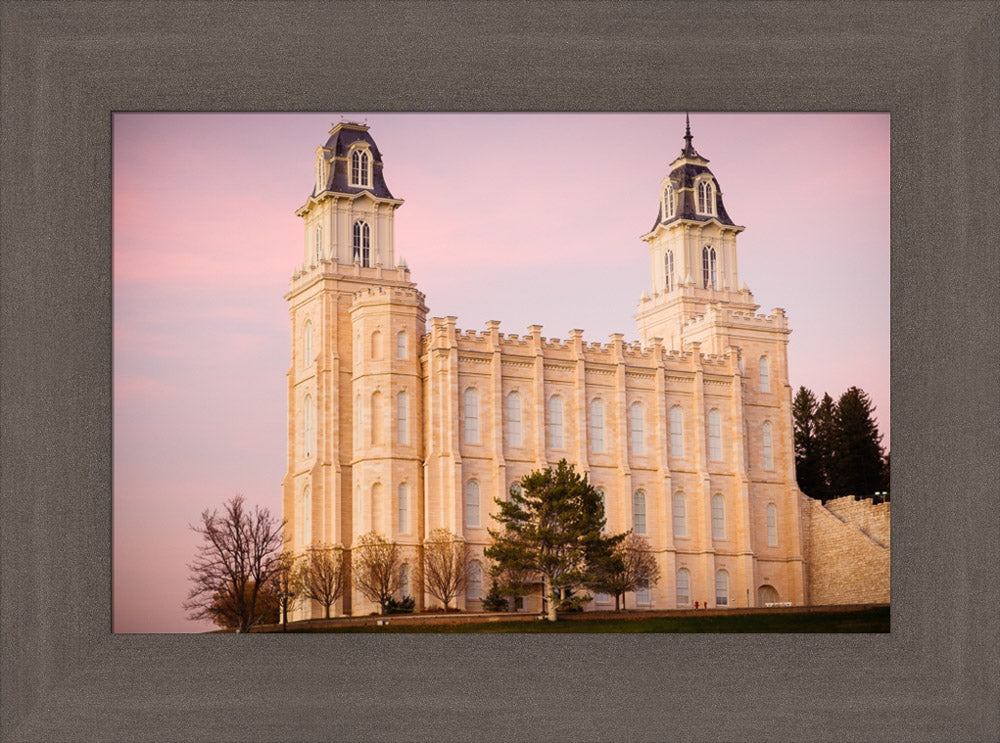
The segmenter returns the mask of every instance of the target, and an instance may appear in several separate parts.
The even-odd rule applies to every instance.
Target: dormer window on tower
[[[667,220],[674,217],[675,209],[675,197],[673,187],[669,182],[663,190],[663,199],[662,210],[663,220]]]
[[[717,289],[717,260],[715,248],[711,246],[705,246],[703,249],[703,286],[707,289]]]
[[[715,196],[713,183],[709,180],[701,180],[697,186],[697,210],[699,214],[706,215],[715,215]]]
[[[365,267],[370,267],[370,227],[368,223],[362,220],[354,222],[353,229],[353,261],[359,263]]]
[[[319,194],[326,189],[327,173],[328,173],[326,161],[322,154],[318,154],[316,159],[315,174],[316,181],[315,184],[315,195]]]
[[[358,148],[354,148],[350,155],[351,171],[350,185],[353,187],[370,188],[372,180],[371,175],[371,155],[366,149]]]

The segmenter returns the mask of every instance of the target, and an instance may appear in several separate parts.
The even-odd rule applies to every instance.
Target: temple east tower
[[[403,260],[395,261],[394,212],[404,203],[391,194],[384,179],[382,156],[366,125],[343,122],[332,127],[326,144],[315,151],[315,183],[306,203],[295,212],[304,222],[303,264],[293,274],[287,295],[292,334],[291,363],[288,373],[288,428],[287,471],[283,483],[283,513],[286,520],[285,548],[301,555],[309,546],[330,545],[350,550],[363,534],[374,530],[401,544],[417,543],[418,509],[410,523],[388,517],[397,512],[400,496],[415,499],[420,491],[420,429],[416,413],[420,404],[420,338],[424,335],[427,310]],[[350,613],[358,597],[349,593],[337,602],[336,613]],[[302,605],[294,612],[299,619],[312,613]],[[390,433],[390,419],[399,430]],[[414,411],[397,417],[396,410]]]

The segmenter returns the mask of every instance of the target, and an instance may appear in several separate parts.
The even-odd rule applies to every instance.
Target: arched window
[[[703,181],[698,184],[697,195],[698,193],[698,213],[705,215],[710,215],[714,214],[714,188],[711,181]]]
[[[704,288],[717,289],[717,261],[715,248],[711,246],[705,246],[703,249],[703,284]]]
[[[353,261],[358,262],[365,267],[370,266],[370,227],[367,222],[361,220],[354,222],[353,229]]]
[[[312,340],[313,332],[311,320],[307,320],[304,327],[303,334],[303,363],[306,368],[311,365],[313,361],[313,351]]]
[[[686,605],[690,604],[690,579],[689,572],[686,568],[682,568],[677,571],[676,580],[676,601],[677,605]]]
[[[603,453],[605,449],[604,446],[604,405],[602,399],[596,398],[591,401],[590,408],[589,428],[590,436],[590,450],[594,453]]]
[[[371,396],[370,442],[372,446],[381,444],[382,440],[382,419],[383,415],[382,406],[382,395],[380,391],[375,391]]]
[[[644,409],[641,402],[636,401],[630,406],[629,411],[630,444],[633,455],[645,455],[644,445],[645,441],[644,434]]]
[[[322,257],[322,226],[318,225],[315,230],[314,235],[314,263],[318,264]]]
[[[475,480],[470,480],[466,483],[465,492],[465,507],[466,515],[465,522],[467,526],[480,526],[480,491],[478,482]]]
[[[765,470],[772,470],[774,465],[773,460],[772,426],[770,421],[765,421],[762,425],[762,446],[763,466]]]
[[[399,572],[399,591],[400,601],[410,595],[409,565],[407,563],[403,563],[400,567]]]
[[[375,330],[371,335],[370,344],[370,357],[374,360],[378,360],[382,358],[382,334],[379,330]]]
[[[371,487],[369,505],[371,522],[371,530],[380,532],[390,527],[391,513],[391,505],[390,508],[390,514],[386,520],[387,522],[383,528],[383,507],[382,486],[380,482],[376,482]]]
[[[465,443],[472,444],[478,444],[480,440],[479,435],[479,417],[478,406],[479,398],[477,389],[469,387],[465,391],[463,397],[464,418],[463,433],[463,439]]]
[[[715,580],[716,591],[715,602],[717,606],[724,606],[728,605],[729,589],[729,582],[728,573],[724,570],[719,570],[716,574],[716,582]]]
[[[673,536],[676,538],[683,538],[687,537],[686,500],[685,496],[681,491],[673,495],[672,503],[673,519]]]
[[[708,439],[709,459],[712,461],[721,461],[723,457],[722,452],[721,423],[721,415],[717,409],[711,409],[708,415]]]
[[[300,505],[301,541],[302,550],[306,548],[312,543],[312,529],[311,518],[312,514],[311,495],[310,487],[306,486],[302,493]]]
[[[409,490],[408,483],[404,482],[399,484],[397,496],[397,526],[399,534],[407,534],[409,531]]]
[[[408,433],[409,429],[408,418],[408,393],[404,390],[397,393],[397,444],[404,445],[408,445]]]
[[[671,407],[669,415],[670,423],[670,454],[676,458],[684,458],[684,434],[683,411],[680,406],[676,405]]]
[[[711,504],[712,526],[712,538],[716,540],[724,540],[726,537],[725,504],[724,497],[720,494],[712,495]]]
[[[473,561],[468,564],[468,573],[466,585],[466,596],[467,600],[480,600],[482,596],[482,566],[477,562]]]
[[[562,449],[564,445],[563,432],[563,405],[562,398],[558,395],[553,395],[549,401],[549,447],[555,449]]]
[[[370,187],[370,166],[371,160],[367,151],[361,149],[357,149],[352,152],[351,159],[351,185],[355,187]]]
[[[507,442],[508,446],[513,447],[522,447],[521,412],[521,399],[520,394],[516,391],[511,391],[506,398],[506,420]]]
[[[761,392],[770,392],[770,387],[769,361],[766,356],[761,356],[759,364],[759,386]]]
[[[767,546],[777,546],[778,541],[777,530],[777,511],[776,507],[773,503],[769,503],[766,508],[766,524]]]
[[[636,601],[638,605],[649,605],[651,602],[651,594],[648,579],[644,579],[638,582],[636,590]]]
[[[314,416],[314,410],[313,399],[310,395],[306,395],[304,402],[304,429],[303,448],[304,456],[308,458],[313,455]]]
[[[638,490],[634,492],[633,501],[633,525],[634,533],[638,535],[646,535],[646,497],[644,491]]]
[[[670,293],[674,288],[674,258],[672,250],[669,250],[665,252],[664,265],[665,291]]]
[[[397,359],[406,359],[408,355],[407,342],[407,335],[405,331],[399,331],[396,336],[396,355]]]
[[[663,218],[664,220],[672,218],[674,216],[675,208],[674,203],[675,205],[674,193],[672,185],[668,183],[665,187],[663,193]]]

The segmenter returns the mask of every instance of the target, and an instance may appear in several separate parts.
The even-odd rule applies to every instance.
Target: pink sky
[[[280,485],[285,465],[286,385],[289,352],[287,311],[283,297],[290,276],[302,259],[302,222],[294,213],[312,190],[314,152],[341,114],[116,114],[113,135],[114,411],[113,618],[116,632],[186,632],[212,629],[211,623],[188,621],[181,606],[188,589],[187,568],[199,541],[188,525],[238,492],[280,516]],[[543,336],[565,338],[571,328],[582,328],[588,340],[604,340],[615,331],[637,339],[633,315],[640,293],[649,287],[647,247],[639,238],[654,224],[660,180],[683,144],[684,114],[360,114],[343,118],[367,121],[384,157],[386,181],[393,195],[406,201],[396,215],[396,254],[405,258],[433,316],[457,315],[459,328],[481,329],[486,320],[501,320],[504,333],[523,333],[530,324],[543,324]],[[730,217],[747,228],[740,238],[739,271],[764,312],[782,306],[789,314],[791,384],[836,397],[853,384],[871,394],[887,446],[889,434],[889,114],[691,114],[694,145],[718,178]]]

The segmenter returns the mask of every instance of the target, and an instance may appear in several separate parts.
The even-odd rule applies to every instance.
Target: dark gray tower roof
[[[367,191],[379,198],[394,199],[384,180],[382,156],[374,140],[369,133],[367,125],[350,122],[342,122],[334,127],[324,147],[329,152],[326,156],[328,162],[332,160],[325,190],[346,194],[356,194]],[[346,159],[351,145],[359,141],[368,142],[373,159],[372,168],[372,185],[368,187],[350,187],[349,172],[350,164]],[[312,195],[319,195],[315,190]]]

